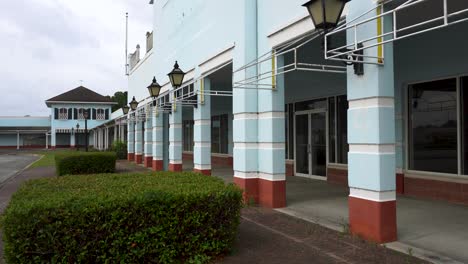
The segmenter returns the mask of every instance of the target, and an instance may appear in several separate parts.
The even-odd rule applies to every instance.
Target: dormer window
[[[59,114],[58,119],[61,120],[68,120],[68,110],[65,108],[60,108],[59,110]]]
[[[105,120],[105,113],[104,109],[97,109],[96,114],[96,120]]]

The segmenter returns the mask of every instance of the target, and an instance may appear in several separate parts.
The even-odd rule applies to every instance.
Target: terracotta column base
[[[143,164],[143,155],[141,154],[135,154],[135,160],[136,164]]]
[[[177,172],[181,172],[182,170],[182,164],[174,164],[170,163],[169,166],[169,171]]]
[[[397,240],[396,206],[396,201],[392,201],[380,202],[352,197],[348,197],[349,207],[349,219],[351,232],[365,239],[380,243],[392,242]]]

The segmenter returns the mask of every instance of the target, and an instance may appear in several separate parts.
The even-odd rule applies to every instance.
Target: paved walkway
[[[5,152],[0,155],[0,186],[6,181],[21,170],[39,158],[36,156],[25,154],[10,152]]]

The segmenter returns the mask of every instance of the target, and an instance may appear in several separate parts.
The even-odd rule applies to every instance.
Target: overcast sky
[[[130,19],[129,28],[129,52],[133,52],[138,42],[145,48],[145,33],[152,29],[152,6],[148,4],[149,0],[0,0],[0,116],[49,115],[50,112],[43,101],[79,86],[82,79],[84,86],[104,95],[110,95],[127,89],[127,80],[124,74],[125,56],[125,12],[129,12]]]

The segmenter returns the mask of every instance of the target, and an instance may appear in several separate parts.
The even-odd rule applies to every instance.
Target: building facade
[[[211,174],[212,166],[220,163],[233,168],[233,181],[245,191],[246,199],[252,199],[261,205],[274,208],[286,207],[286,176],[296,176],[324,180],[349,187],[349,218],[351,231],[378,242],[388,242],[396,239],[396,208],[397,194],[434,198],[468,204],[467,133],[464,114],[467,102],[468,76],[467,52],[468,39],[462,34],[468,30],[467,16],[468,4],[449,0],[445,6],[429,1],[388,1],[354,0],[348,2],[339,27],[329,32],[326,37],[315,29],[305,8],[301,6],[306,1],[254,0],[230,1],[200,0],[191,1],[167,0],[151,2],[154,13],[153,33],[148,34],[150,45],[140,57],[140,47],[130,56],[129,98],[135,97],[140,103],[138,109],[127,116],[120,116],[118,123],[127,125],[128,159],[159,170],[182,170],[183,159],[192,160],[194,171]],[[171,88],[167,75],[176,60],[186,73],[182,88]],[[154,75],[163,87],[158,99],[149,98],[147,88]]]
[[[111,120],[111,109],[114,104],[109,98],[101,95],[84,87],[81,86],[47,100],[46,105],[51,110],[51,115],[47,117],[0,117],[0,148],[6,148],[27,149],[36,148],[45,149],[68,148],[84,147],[86,143],[85,128],[89,129],[88,138],[88,146],[94,146],[95,140],[95,136],[92,129]],[[85,113],[89,113],[87,117]]]

